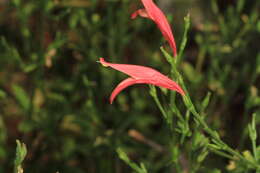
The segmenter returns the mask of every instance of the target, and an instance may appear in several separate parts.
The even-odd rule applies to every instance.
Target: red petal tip
[[[140,10],[136,10],[133,14],[132,12],[131,19],[135,19],[138,15],[145,18],[150,18],[146,10],[144,9],[138,9]]]
[[[102,58],[99,58],[99,61],[103,66],[108,67],[109,66],[109,62],[108,64],[104,59],[105,58],[100,57]]]
[[[138,13],[136,10],[135,12],[131,14],[131,19],[135,19],[137,17]]]

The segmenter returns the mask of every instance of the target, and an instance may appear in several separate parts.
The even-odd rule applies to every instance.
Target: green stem
[[[259,169],[260,167],[257,163],[250,161],[243,157],[241,154],[230,147],[220,139],[218,134],[208,126],[204,119],[199,115],[195,109],[195,108],[192,102],[190,102],[191,104],[188,108],[195,117],[196,120],[200,123],[203,128],[203,130],[209,134],[217,143],[222,150],[226,151],[234,156],[238,158],[244,162],[252,166],[257,169]],[[183,96],[185,97],[189,97],[185,99],[191,100],[190,99],[189,96]]]
[[[215,131],[210,128],[209,127],[201,115],[197,112],[193,103],[188,93],[181,75],[180,74],[176,69],[175,71],[176,75],[179,80],[181,85],[185,91],[186,93],[184,94],[186,94],[183,98],[185,105],[188,109],[193,114],[195,118],[199,123],[202,127],[204,131],[208,133],[217,143],[219,146],[220,144],[221,149],[226,151],[252,166],[257,169],[260,168],[260,167],[257,163],[250,161],[245,158],[239,153],[230,147],[220,139],[219,135]]]
[[[225,153],[217,150],[211,150],[212,152],[216,154],[229,159],[231,160],[235,159],[230,155]]]
[[[252,144],[253,152],[256,162],[258,161],[257,149],[256,145],[256,141],[252,141]]]
[[[198,59],[196,63],[196,70],[197,72],[201,72],[202,67],[205,59],[206,50],[205,46],[204,48],[203,46],[199,52]]]
[[[154,100],[155,100],[156,104],[160,110],[167,122],[168,123],[169,123],[168,120],[168,116],[166,112],[160,102],[157,95],[156,88],[154,86],[150,86],[150,91],[151,89],[150,93]]]
[[[183,53],[187,43],[188,37],[188,33],[191,23],[190,18],[190,14],[186,14],[188,15],[184,17],[184,21],[185,23],[184,27],[184,31],[180,47],[178,56],[177,57],[176,56],[177,60],[176,64],[179,65],[179,62],[180,64],[182,57],[183,59]]]
[[[175,167],[177,173],[182,173],[182,171],[181,167],[179,163],[177,163],[176,162]]]

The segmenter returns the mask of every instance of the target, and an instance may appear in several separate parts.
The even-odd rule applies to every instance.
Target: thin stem
[[[195,108],[192,103],[193,102],[189,102],[191,103],[191,107],[189,108],[191,112],[195,117],[198,122],[200,123],[204,130],[206,132],[215,140],[217,145],[221,145],[220,146],[221,149],[226,151],[235,156],[241,160],[249,164],[257,169],[259,169],[260,167],[257,163],[250,161],[243,157],[241,154],[230,147],[220,139],[218,134],[208,126],[204,119],[199,115],[195,109]],[[183,97],[188,97],[188,100],[190,100],[189,96],[185,96]]]
[[[250,124],[248,125],[249,129],[249,135],[251,139],[253,152],[254,157],[256,162],[258,161],[258,157],[256,144],[257,136],[256,125],[255,120],[256,114],[253,114],[252,119],[252,124]]]
[[[188,32],[191,24],[190,19],[190,14],[186,14],[188,15],[184,17],[184,21],[185,23],[184,27],[184,31],[180,47],[178,56],[177,57],[177,63],[175,64],[179,65],[179,62],[180,64],[182,57],[183,59],[183,53],[187,43],[188,37]]]
[[[182,171],[181,167],[179,163],[175,163],[175,168],[177,173],[182,173]]]
[[[155,100],[156,104],[160,110],[164,117],[167,121],[168,123],[168,116],[166,112],[160,102],[157,95],[156,88],[154,86],[150,86],[150,91],[151,89],[150,93],[154,100]]]
[[[254,168],[259,169],[260,167],[256,162],[253,162],[248,160],[241,155],[241,154],[230,147],[220,139],[218,133],[210,128],[209,127],[201,115],[197,112],[193,103],[188,93],[181,75],[176,68],[175,73],[181,85],[185,91],[186,96],[183,96],[183,100],[186,106],[194,116],[196,120],[197,120],[204,130],[206,132],[211,136],[220,147],[221,149],[226,151],[240,159],[254,167]]]
[[[216,154],[229,159],[231,160],[235,159],[230,155],[225,153],[217,150],[211,150],[212,152]]]
[[[156,103],[163,115],[166,120],[168,118],[167,114],[163,108],[157,96],[155,97],[154,98],[154,99]]]
[[[252,144],[253,152],[256,162],[258,161],[257,149],[256,145],[256,141],[252,141]]]

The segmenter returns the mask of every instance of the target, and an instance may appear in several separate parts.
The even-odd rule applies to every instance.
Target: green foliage
[[[13,85],[12,87],[14,95],[18,102],[24,110],[28,110],[30,106],[30,100],[26,92],[20,87],[16,85]]]
[[[15,160],[15,172],[58,172],[62,173],[105,172],[137,172],[141,173],[154,172],[208,172],[212,173],[229,172],[259,172],[260,159],[259,161],[260,149],[259,145],[260,103],[259,87],[260,65],[259,38],[260,31],[259,10],[259,1],[255,0],[249,1],[239,0],[233,3],[215,0],[205,1],[196,2],[192,9],[198,8],[202,15],[190,9],[189,14],[178,15],[187,9],[188,0],[172,2],[166,6],[164,1],[156,1],[171,18],[171,23],[178,48],[178,57],[173,58],[156,26],[152,21],[144,19],[130,20],[130,14],[140,6],[140,1],[118,0],[103,1],[99,0],[68,0],[64,1],[44,0],[12,0],[0,2],[0,95],[0,172],[11,172]],[[123,91],[111,106],[108,99],[112,90],[125,76],[116,72],[100,66],[96,61],[103,56],[110,62],[136,64],[153,67],[166,74],[182,86],[186,94],[183,98],[174,92],[145,85],[131,87]],[[140,133],[131,134],[131,129]],[[25,144],[15,140],[20,138]],[[16,158],[14,153],[16,147]]]
[[[27,153],[27,150],[25,144],[20,142],[19,140],[16,140],[17,147],[16,148],[16,157],[14,163],[15,166],[14,173],[23,173],[23,169],[21,165]]]
[[[141,163],[140,166],[139,166],[131,161],[128,157],[126,153],[120,148],[118,148],[117,151],[118,154],[120,159],[122,160],[127,164],[134,170],[138,173],[147,173],[147,171],[144,165],[144,164]]]

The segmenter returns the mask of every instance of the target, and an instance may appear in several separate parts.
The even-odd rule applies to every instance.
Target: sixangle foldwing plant
[[[176,91],[182,95],[184,95],[184,92],[180,86],[169,78],[156,70],[149,67],[141,66],[137,65],[123,64],[118,64],[110,63],[105,61],[104,58],[100,58],[100,62],[103,66],[110,67],[114,69],[122,72],[130,76],[130,77],[124,80],[119,84],[117,86],[113,91],[110,97],[110,101],[111,105],[114,99],[121,91],[129,86],[136,84],[150,84],[161,87]]]

